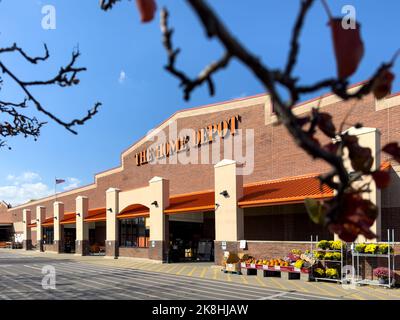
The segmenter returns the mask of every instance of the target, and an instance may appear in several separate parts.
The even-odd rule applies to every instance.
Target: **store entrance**
[[[76,229],[74,228],[64,228],[64,253],[75,253],[75,247],[76,233]]]
[[[209,212],[205,213],[196,213],[189,216],[190,214],[169,215],[169,262],[209,262],[214,261],[214,251],[215,225],[214,212]]]

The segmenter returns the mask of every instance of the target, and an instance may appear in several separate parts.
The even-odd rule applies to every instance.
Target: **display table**
[[[293,266],[271,266],[265,265],[251,264],[241,263],[241,269],[245,269],[245,274],[250,275],[257,275],[257,270],[263,270],[263,277],[281,277],[281,273],[283,272],[288,274],[288,280],[296,280],[300,279],[301,274],[309,274],[310,272],[309,268],[296,268]]]

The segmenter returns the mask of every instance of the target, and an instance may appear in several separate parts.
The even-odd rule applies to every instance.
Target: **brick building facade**
[[[307,247],[311,236],[317,236],[321,239],[333,239],[334,235],[309,221],[303,203],[305,197],[328,198],[334,195],[330,189],[308,188],[311,180],[328,169],[326,164],[312,159],[297,147],[283,126],[278,124],[267,94],[179,111],[161,124],[149,135],[139,140],[121,154],[121,166],[95,175],[94,183],[57,195],[57,206],[53,196],[28,203],[0,212],[0,221],[5,219],[13,224],[15,233],[24,233],[26,247],[37,244],[40,249],[59,252],[66,250],[66,238],[75,243],[75,250],[81,253],[89,252],[84,247],[96,243],[105,248],[107,255],[165,260],[168,255],[172,234],[176,237],[188,237],[177,226],[187,226],[199,233],[199,237],[214,241],[214,256],[217,263],[221,261],[224,248],[240,251],[239,240],[247,240],[247,253],[261,257],[284,256],[290,248]],[[297,114],[306,113],[318,105],[325,111],[331,113],[338,127],[349,112],[346,123],[362,123],[373,141],[376,168],[388,159],[386,155],[380,153],[380,146],[390,141],[400,141],[400,94],[393,95],[377,102],[372,95],[358,101],[343,102],[334,95],[329,94],[300,104],[294,109]],[[385,240],[386,229],[395,229],[396,241],[400,241],[400,199],[397,195],[400,190],[399,165],[391,163],[392,184],[390,188],[381,192],[377,190],[374,200],[380,208],[380,218],[375,228],[380,240]],[[41,230],[43,223],[53,227],[54,243],[41,245],[47,235]],[[128,239],[131,231],[137,234],[133,245]],[[326,137],[319,136],[321,143],[328,142]],[[197,223],[201,223],[203,227],[197,230]],[[128,220],[122,227],[121,220]]]

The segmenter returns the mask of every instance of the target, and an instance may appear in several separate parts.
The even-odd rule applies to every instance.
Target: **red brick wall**
[[[143,258],[148,259],[149,257],[148,248],[131,248],[119,247],[119,256],[124,257],[128,257]]]
[[[381,211],[381,217],[382,241],[387,241],[387,230],[390,229],[395,229],[394,237],[394,241],[400,242],[400,208],[398,207],[395,207],[391,208],[382,208]],[[393,239],[390,240],[393,241]]]

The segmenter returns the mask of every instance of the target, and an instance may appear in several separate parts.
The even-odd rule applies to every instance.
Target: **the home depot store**
[[[146,136],[122,153],[119,167],[97,174],[93,184],[57,195],[57,203],[54,196],[34,201],[3,211],[11,217],[16,232],[24,234],[24,247],[30,248],[31,241],[39,250],[85,254],[95,247],[104,247],[107,256],[128,256],[160,260],[196,257],[221,262],[223,249],[241,251],[238,240],[247,240],[247,252],[258,257],[282,256],[294,248],[308,248],[311,234],[325,240],[334,236],[308,219],[303,203],[305,197],[328,198],[334,193],[327,187],[321,188],[315,177],[328,169],[324,163],[312,160],[294,144],[283,126],[274,125],[276,119],[268,96],[260,95],[252,97],[177,112]],[[318,105],[333,115],[338,124],[352,107],[353,109],[346,123],[362,122],[365,128],[353,132],[360,137],[361,143],[372,148],[376,157],[374,166],[377,167],[386,160],[380,152],[380,145],[389,141],[400,141],[399,125],[400,119],[400,95],[394,95],[378,102],[371,96],[359,101],[343,102],[331,94],[320,99],[315,99],[297,106],[295,110],[299,115]],[[374,190],[371,196],[381,209],[381,215],[374,227],[379,237],[385,238],[387,228],[395,228],[400,235],[400,199],[394,195],[400,190],[396,164],[391,165],[392,187],[382,192]],[[213,242],[215,252],[209,250]]]

